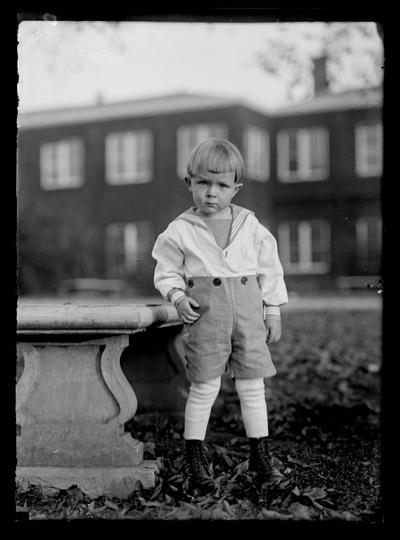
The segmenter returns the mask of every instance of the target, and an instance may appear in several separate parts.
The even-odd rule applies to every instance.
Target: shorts
[[[183,339],[189,379],[198,382],[206,381],[221,376],[230,368],[232,377],[241,378],[261,378],[274,376],[276,373],[266,341],[267,337],[263,316],[263,303],[256,275],[225,278],[211,277],[192,277],[187,280],[186,294],[198,302],[200,307],[194,310],[200,313],[199,319],[191,324],[186,324]]]

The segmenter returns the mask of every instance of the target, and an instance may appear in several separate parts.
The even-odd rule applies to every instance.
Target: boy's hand
[[[196,301],[190,297],[187,296],[182,298],[182,300],[178,300],[176,305],[176,309],[180,317],[184,323],[191,324],[197,320],[200,316],[200,314],[193,310],[192,306],[196,308],[200,307]]]
[[[273,343],[279,341],[281,337],[281,322],[279,319],[271,318],[267,317],[264,322],[267,332],[267,343]]]

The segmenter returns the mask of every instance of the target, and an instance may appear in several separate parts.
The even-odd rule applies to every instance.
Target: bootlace
[[[192,457],[191,461],[193,469],[194,474],[197,476],[203,476],[207,473],[208,469],[208,464],[202,448],[200,445],[192,446]]]
[[[259,465],[263,472],[269,474],[272,472],[272,466],[268,452],[267,442],[263,437],[257,443],[256,449]]]
[[[208,464],[204,451],[202,446],[196,444],[190,446],[186,448],[186,456],[184,468],[185,468],[187,474],[189,474],[193,476],[199,480],[210,479]]]

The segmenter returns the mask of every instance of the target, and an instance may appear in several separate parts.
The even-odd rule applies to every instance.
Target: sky
[[[94,104],[100,95],[105,102],[113,102],[180,92],[188,92],[238,98],[264,109],[270,109],[289,103],[284,82],[268,74],[260,65],[257,55],[266,50],[267,39],[280,33],[279,24],[267,23],[220,23],[126,22],[115,25],[103,22],[82,23],[78,31],[74,22],[50,20],[20,22],[18,34],[18,70],[19,80],[17,88],[20,112],[25,112],[71,106]],[[297,28],[306,26],[316,32],[321,31],[321,23],[296,23]],[[291,40],[296,37],[293,24],[289,31]],[[314,47],[313,53],[319,52],[310,41],[308,49]],[[306,46],[299,41],[299,47]]]

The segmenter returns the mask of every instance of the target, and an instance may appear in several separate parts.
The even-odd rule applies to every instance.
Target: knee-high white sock
[[[185,409],[184,435],[184,439],[193,439],[204,440],[212,407],[219,392],[221,383],[221,377],[205,382],[192,382],[191,385]]]
[[[235,379],[235,385],[240,401],[242,418],[247,437],[256,438],[268,436],[268,420],[264,381],[261,377],[260,379]]]

